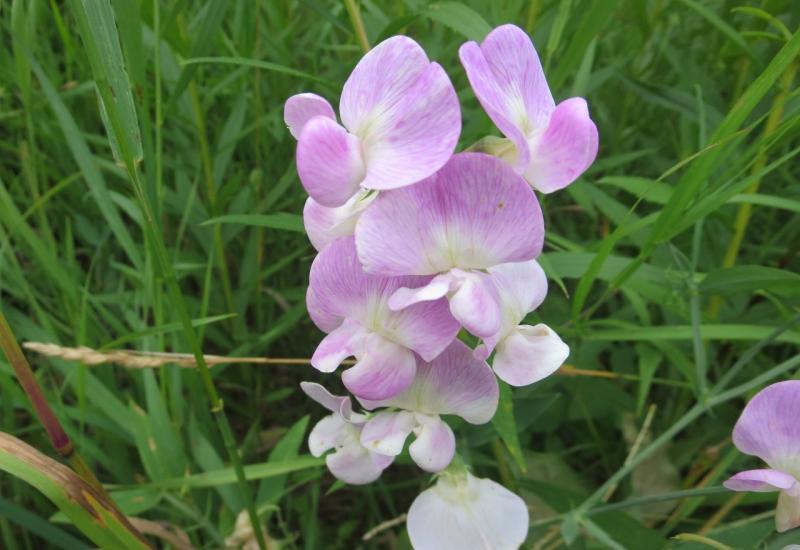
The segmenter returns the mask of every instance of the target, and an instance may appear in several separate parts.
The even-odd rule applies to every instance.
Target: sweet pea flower
[[[321,205],[309,197],[306,201],[303,212],[304,225],[308,238],[317,251],[321,250],[331,242],[339,238],[353,235],[358,218],[363,211],[377,196],[376,192],[368,190],[360,190],[343,205],[338,207],[329,208]]]
[[[543,216],[538,201],[529,186],[502,160],[480,153],[455,154],[439,172],[413,186],[381,193],[361,216],[356,226],[356,241],[359,258],[366,272],[390,276],[407,275],[436,275],[425,285],[404,285],[394,293],[388,304],[394,310],[401,310],[412,305],[447,296],[453,316],[469,331],[479,337],[491,337],[501,328],[501,313],[496,290],[486,270],[498,264],[531,260],[542,251],[544,232]]]
[[[465,470],[455,472],[445,471],[439,476],[436,485],[422,492],[413,502],[407,514],[407,529],[412,546],[417,550],[509,550],[519,548],[526,539],[529,525],[529,516],[526,504],[520,497],[492,480],[477,478]]]
[[[733,430],[733,442],[741,452],[759,457],[768,465],[770,469],[758,469],[741,472],[724,482],[724,486],[735,491],[753,491],[757,492],[780,491],[775,518],[777,532],[782,532],[800,526],[800,420],[800,381],[794,380],[776,383],[768,386],[755,395],[746,406]]]
[[[488,34],[480,46],[475,42],[468,42],[461,46],[459,55],[475,94],[489,117],[510,141],[496,153],[508,161],[538,191],[548,193],[562,189],[577,179],[594,161],[598,148],[598,131],[590,117],[586,100],[579,97],[569,98],[556,105],[548,85],[537,53],[530,39],[524,31],[511,24],[498,27]]]
[[[333,372],[346,357],[356,356],[357,364],[342,373],[342,378],[347,389],[360,398],[375,400],[391,398],[412,385],[417,367],[415,352],[427,361],[434,360],[455,338],[460,327],[450,313],[446,301],[438,300],[417,304],[402,311],[392,311],[388,305],[389,298],[396,289],[407,286],[426,285],[430,277],[387,277],[365,273],[358,260],[353,236],[333,241],[321,251],[312,263],[306,302],[310,316],[317,326],[328,334],[321,342],[312,357],[311,365],[323,372]]]
[[[421,469],[431,472],[441,471],[449,465],[455,453],[455,437],[449,426],[439,416],[443,414],[458,415],[471,424],[482,424],[490,421],[498,406],[499,390],[496,379],[488,365],[474,357],[471,349],[456,339],[451,345],[431,362],[418,360],[416,374],[413,384],[403,392],[387,400],[377,401],[359,400],[364,407],[371,410],[380,407],[390,407],[399,410],[384,410],[369,419],[361,432],[361,443],[367,448],[385,455],[396,456],[401,454],[405,441],[412,431],[415,435],[415,440],[409,447],[409,454]]]
[[[339,107],[342,124],[337,123],[333,108],[325,99],[315,94],[303,93],[290,97],[285,104],[284,119],[291,133],[298,141],[296,156],[298,174],[302,184],[313,200],[325,207],[340,207],[361,189],[392,189],[412,184],[430,175],[443,166],[454,150],[461,130],[460,110],[455,90],[441,65],[430,61],[422,48],[413,40],[404,36],[394,36],[378,44],[360,60],[343,87]]]
[[[333,413],[319,421],[312,430],[309,436],[309,449],[313,456],[319,457],[332,449],[336,450],[326,456],[327,467],[335,477],[349,484],[366,484],[376,480],[381,474],[394,460],[394,456],[382,454],[366,448],[360,442],[360,435],[366,420],[364,415],[353,412],[350,398],[345,396],[334,396],[319,384],[308,382],[301,382],[301,389],[311,398]]]
[[[547,293],[547,281],[545,273],[535,259],[525,262],[502,264],[488,269],[500,298],[502,314],[502,326],[496,334],[485,339],[475,350],[476,358],[485,359],[494,349],[496,351],[492,366],[499,378],[513,386],[525,386],[536,382],[550,375],[560,367],[569,355],[569,348],[551,328],[541,323],[534,326],[520,324],[528,313],[535,310],[543,301]]]

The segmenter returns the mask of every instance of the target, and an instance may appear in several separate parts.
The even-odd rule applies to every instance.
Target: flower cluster
[[[290,97],[285,106],[285,120],[297,143],[296,163],[299,179],[309,195],[303,211],[307,233],[318,254],[311,267],[306,306],[313,321],[326,334],[312,356],[312,365],[321,372],[333,372],[350,356],[356,361],[340,375],[345,386],[357,399],[364,412],[355,412],[350,397],[334,396],[318,383],[302,382],[304,393],[332,412],[315,426],[308,441],[311,453],[325,458],[330,472],[351,485],[372,482],[401,454],[410,435],[409,456],[422,470],[439,474],[437,484],[420,495],[409,510],[408,531],[415,548],[516,548],[524,541],[528,526],[528,510],[521,499],[490,480],[474,478],[455,458],[456,436],[442,415],[455,415],[474,425],[489,422],[498,408],[498,378],[513,386],[529,385],[555,372],[570,353],[568,347],[548,325],[523,325],[524,318],[542,303],[548,290],[546,276],[536,260],[544,243],[544,218],[534,190],[546,193],[561,189],[579,177],[595,159],[599,139],[584,99],[572,98],[555,105],[532,42],[521,29],[509,24],[493,30],[480,45],[471,41],[460,48],[460,58],[476,96],[505,138],[488,138],[473,152],[454,153],[462,129],[458,97],[445,71],[409,37],[394,36],[376,46],[362,58],[343,86],[338,117],[326,99],[308,92]],[[463,328],[479,342],[473,350],[457,337]]]

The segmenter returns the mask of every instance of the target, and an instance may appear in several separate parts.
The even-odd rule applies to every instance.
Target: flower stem
[[[367,53],[370,49],[370,45],[367,38],[363,20],[361,16],[360,9],[355,0],[343,0],[351,21],[352,26],[359,44],[364,52]]]

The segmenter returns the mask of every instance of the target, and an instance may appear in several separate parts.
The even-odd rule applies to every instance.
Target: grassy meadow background
[[[457,58],[459,44],[509,21],[531,33],[557,100],[585,95],[600,132],[599,159],[583,178],[563,192],[542,197],[548,232],[542,263],[551,279],[550,295],[531,319],[553,326],[571,347],[568,373],[510,393],[493,424],[475,428],[454,424],[460,453],[478,475],[498,480],[528,500],[532,525],[526,548],[588,548],[778,548],[800,540],[800,533],[774,534],[774,494],[733,494],[718,487],[732,472],[759,464],[732,447],[730,431],[747,398],[772,380],[800,375],[798,308],[800,304],[800,96],[797,85],[800,3],[794,0],[514,0],[443,2],[362,0],[357,9],[370,44],[397,33],[409,34],[446,68],[460,96],[464,124],[460,150],[496,130],[477,103]],[[283,101],[294,92],[313,91],[336,103],[341,86],[363,52],[346,3],[323,0],[111,0],[6,0],[0,7],[0,307],[19,340],[88,347],[282,358],[309,358],[321,336],[306,314],[304,296],[313,250],[302,231],[303,194],[294,165],[294,141],[282,122]],[[182,528],[196,548],[221,548],[248,499],[235,475],[207,386],[197,370],[170,365],[150,370],[88,364],[27,353],[49,401],[84,458],[128,514]],[[250,497],[264,517],[269,537],[289,548],[410,548],[402,522],[362,542],[369,529],[401,515],[430,480],[404,456],[372,486],[337,485],[320,460],[309,458],[305,438],[324,411],[299,392],[300,380],[323,380],[310,366],[279,361],[275,364],[215,366],[211,374],[248,476]],[[0,547],[10,549],[87,548],[86,538],[57,515],[55,505],[26,483],[5,473],[0,475]],[[5,358],[0,359],[0,429],[56,456]],[[108,104],[103,123],[98,97]]]

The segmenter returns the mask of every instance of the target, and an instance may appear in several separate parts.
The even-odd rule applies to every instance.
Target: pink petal
[[[768,386],[755,395],[746,406],[733,430],[733,441],[737,448],[744,453],[757,456],[769,464],[771,468],[795,473],[800,457],[800,401],[800,380],[791,380],[776,383]]]
[[[529,525],[529,516],[527,506],[521,498],[495,482],[487,479],[479,479],[467,473],[462,475],[441,475],[434,486],[422,492],[413,502],[408,512],[407,527],[412,546],[418,550],[518,549],[526,539]]]
[[[781,492],[778,499],[775,518],[776,528],[777,532],[784,532],[800,526],[800,495],[792,495],[787,492]]]
[[[543,324],[538,324],[534,326],[522,325],[508,335],[498,344],[496,354],[492,365],[498,377],[512,386],[525,386],[541,380],[555,372],[564,362],[569,354],[569,348],[552,329]]]
[[[356,239],[359,257],[367,272],[388,275],[432,275],[446,272],[453,268],[470,269],[486,269],[501,263],[531,260],[542,250],[544,231],[542,212],[533,191],[506,163],[494,157],[478,153],[458,153],[435,175],[410,187],[383,192],[362,215],[356,227]]]
[[[451,272],[457,280],[457,289],[449,299],[451,312],[457,321],[471,333],[479,337],[488,337],[498,332],[501,326],[501,310],[496,290],[490,277],[483,273],[477,272],[466,272],[456,269]]]
[[[727,488],[734,491],[765,492],[778,491],[778,490],[798,493],[798,482],[792,475],[778,470],[770,469],[758,469],[740,472],[736,474],[722,484]]]
[[[589,114],[587,103],[583,98],[576,97],[565,100],[558,105],[545,132],[532,141],[531,164],[525,169],[524,177],[534,188],[544,193],[548,193],[562,189],[577,179],[595,160],[598,149],[598,131]]]
[[[413,413],[404,411],[396,412],[383,411],[368,420],[362,429],[360,438],[361,444],[367,448],[384,455],[397,456],[402,452],[405,441],[416,425],[416,421]]]
[[[331,208],[323,206],[309,197],[306,201],[303,212],[303,218],[305,229],[310,241],[317,251],[321,250],[328,244],[334,240],[354,234],[356,223],[361,213],[375,197],[374,193],[366,197],[363,192],[358,192],[343,205]]]
[[[349,420],[352,413],[352,406],[350,397],[346,396],[336,396],[332,394],[324,387],[317,383],[304,381],[300,383],[301,388],[306,395],[332,412],[341,415],[345,420]]]
[[[450,427],[437,416],[432,416],[421,414],[416,415],[420,426],[415,430],[416,439],[409,447],[410,456],[419,467],[428,472],[438,472],[446,468],[452,460],[455,452],[455,437]]]
[[[510,334],[525,317],[529,313],[541,305],[547,293],[547,281],[545,273],[535,259],[527,262],[508,263],[493,267],[488,270],[499,296],[502,315],[502,324],[500,330],[491,336],[484,338],[483,343],[476,348],[476,357],[480,359],[486,359],[498,342]]]
[[[416,370],[416,362],[413,352],[402,346],[388,340],[373,332],[367,340],[365,350],[359,357],[357,364],[342,373],[342,380],[349,391],[359,397],[372,400],[388,399],[407,389],[413,381]]]
[[[290,97],[286,102],[284,108],[284,120],[289,129],[292,136],[298,139],[305,124],[310,120],[316,116],[323,116],[331,119],[335,121],[335,114],[332,107],[325,99],[318,95],[311,93],[301,93]]]
[[[333,475],[344,482],[351,484],[368,484],[379,478],[383,470],[387,468],[392,462],[394,457],[383,455],[369,451],[356,443],[342,447],[326,457],[326,464]]]
[[[431,415],[455,414],[473,424],[487,423],[493,417],[497,407],[499,396],[499,388],[495,377],[491,369],[485,362],[475,359],[469,347],[457,339],[432,362],[418,361],[416,373],[413,383],[406,391],[389,399],[371,401],[358,396],[360,401],[365,408],[372,409],[379,407],[394,407]]]
[[[317,116],[305,123],[299,138],[296,156],[298,175],[307,193],[323,206],[334,207],[343,205],[358,191],[360,182],[364,179],[365,171],[359,140],[330,118],[323,116]]]
[[[311,365],[322,372],[333,372],[345,358],[355,355],[363,348],[363,341],[366,336],[364,329],[359,324],[348,319],[324,338],[317,347],[311,359]]]
[[[343,238],[330,243],[317,257],[311,265],[310,288],[307,301],[312,318],[324,330],[333,319],[348,318],[358,322],[367,330],[379,332],[391,340],[416,352],[426,358],[435,357],[454,339],[459,329],[458,322],[451,316],[446,300],[429,301],[410,306],[402,311],[392,312],[388,305],[389,298],[398,288],[424,286],[430,279],[422,277],[384,277],[365,273],[357,259],[353,238]]]
[[[306,306],[310,317],[317,327],[324,332],[329,333],[338,327],[343,322],[343,317],[337,313],[333,313],[324,306],[327,302],[323,300],[321,304],[313,287],[309,286],[306,293]]]
[[[344,126],[363,141],[367,174],[362,186],[373,189],[388,189],[409,185],[428,176],[445,164],[454,151],[461,129],[460,109],[455,91],[445,72],[438,64],[430,62],[422,48],[409,37],[395,36],[380,43],[362,58],[346,82],[341,96],[340,113]]]
[[[447,295],[450,289],[452,281],[452,278],[449,273],[444,275],[439,275],[430,280],[428,284],[422,287],[411,289],[404,287],[398,288],[391,296],[388,302],[389,307],[394,311],[398,311],[406,308],[414,304],[427,301],[437,300]]]
[[[545,127],[555,106],[535,48],[526,33],[514,25],[503,25],[493,30],[479,47],[474,41],[464,44],[459,51],[460,58],[475,94],[489,116],[501,131],[515,144],[518,156],[516,166],[520,171],[526,167],[530,160],[527,139],[533,133]]]

